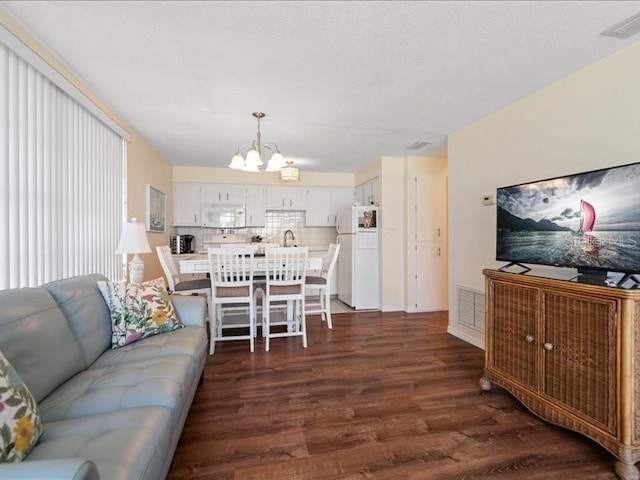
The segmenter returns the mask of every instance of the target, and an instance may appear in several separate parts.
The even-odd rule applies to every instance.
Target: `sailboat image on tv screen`
[[[588,202],[584,200],[580,200],[580,225],[577,233],[582,234],[585,241],[584,251],[591,254],[597,254],[599,250],[598,240],[592,236],[593,229],[596,219],[596,212],[594,207]]]
[[[583,234],[592,232],[594,224],[595,224],[596,216],[595,208],[589,203],[581,199],[580,204],[580,225],[577,233]]]

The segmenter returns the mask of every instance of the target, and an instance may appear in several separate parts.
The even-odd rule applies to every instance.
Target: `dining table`
[[[207,254],[195,254],[191,256],[183,257],[178,261],[180,274],[206,274],[210,273],[210,266]],[[309,252],[307,259],[306,271],[321,271],[325,255],[321,252]],[[253,258],[253,267],[254,275],[265,275],[267,266],[265,254],[256,254]],[[293,311],[291,307],[292,301],[287,302],[286,315],[288,325],[288,330],[292,329]]]
[[[207,254],[194,254],[193,256],[183,257],[178,261],[180,274],[203,274],[210,273],[210,268]],[[306,271],[316,271],[321,270],[324,256],[321,252],[310,252],[307,260]],[[258,254],[253,257],[253,265],[254,275],[265,275],[267,266],[265,255]]]

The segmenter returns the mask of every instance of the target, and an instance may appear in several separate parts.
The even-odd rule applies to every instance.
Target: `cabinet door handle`
[[[549,351],[553,350],[554,346],[553,344],[549,343],[544,343],[544,345],[543,345],[545,350]]]
[[[535,339],[534,336],[530,335],[527,335],[525,338],[526,342],[529,343],[533,343]]]

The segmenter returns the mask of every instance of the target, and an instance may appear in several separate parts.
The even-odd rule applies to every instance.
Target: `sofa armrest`
[[[206,324],[206,302],[205,298],[201,296],[172,294],[170,297],[179,319],[184,326],[200,326],[204,328]]]
[[[97,468],[93,462],[78,458],[67,458],[63,459],[25,461],[13,463],[4,463],[0,465],[0,478],[27,480],[41,480],[46,478],[48,480],[99,480],[99,476]]]

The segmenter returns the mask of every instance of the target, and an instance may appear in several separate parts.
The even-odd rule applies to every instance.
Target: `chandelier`
[[[257,134],[256,138],[251,145],[245,144],[239,146],[228,167],[233,169],[242,170],[248,172],[260,172],[264,164],[263,158],[270,153],[271,156],[264,171],[269,172],[275,172],[280,171],[280,180],[291,181],[298,180],[300,175],[299,168],[295,167],[292,160],[285,160],[275,143],[271,142],[261,143],[260,121],[266,114],[262,112],[253,112],[252,114],[257,120]],[[242,156],[241,151],[248,147],[246,158]]]

